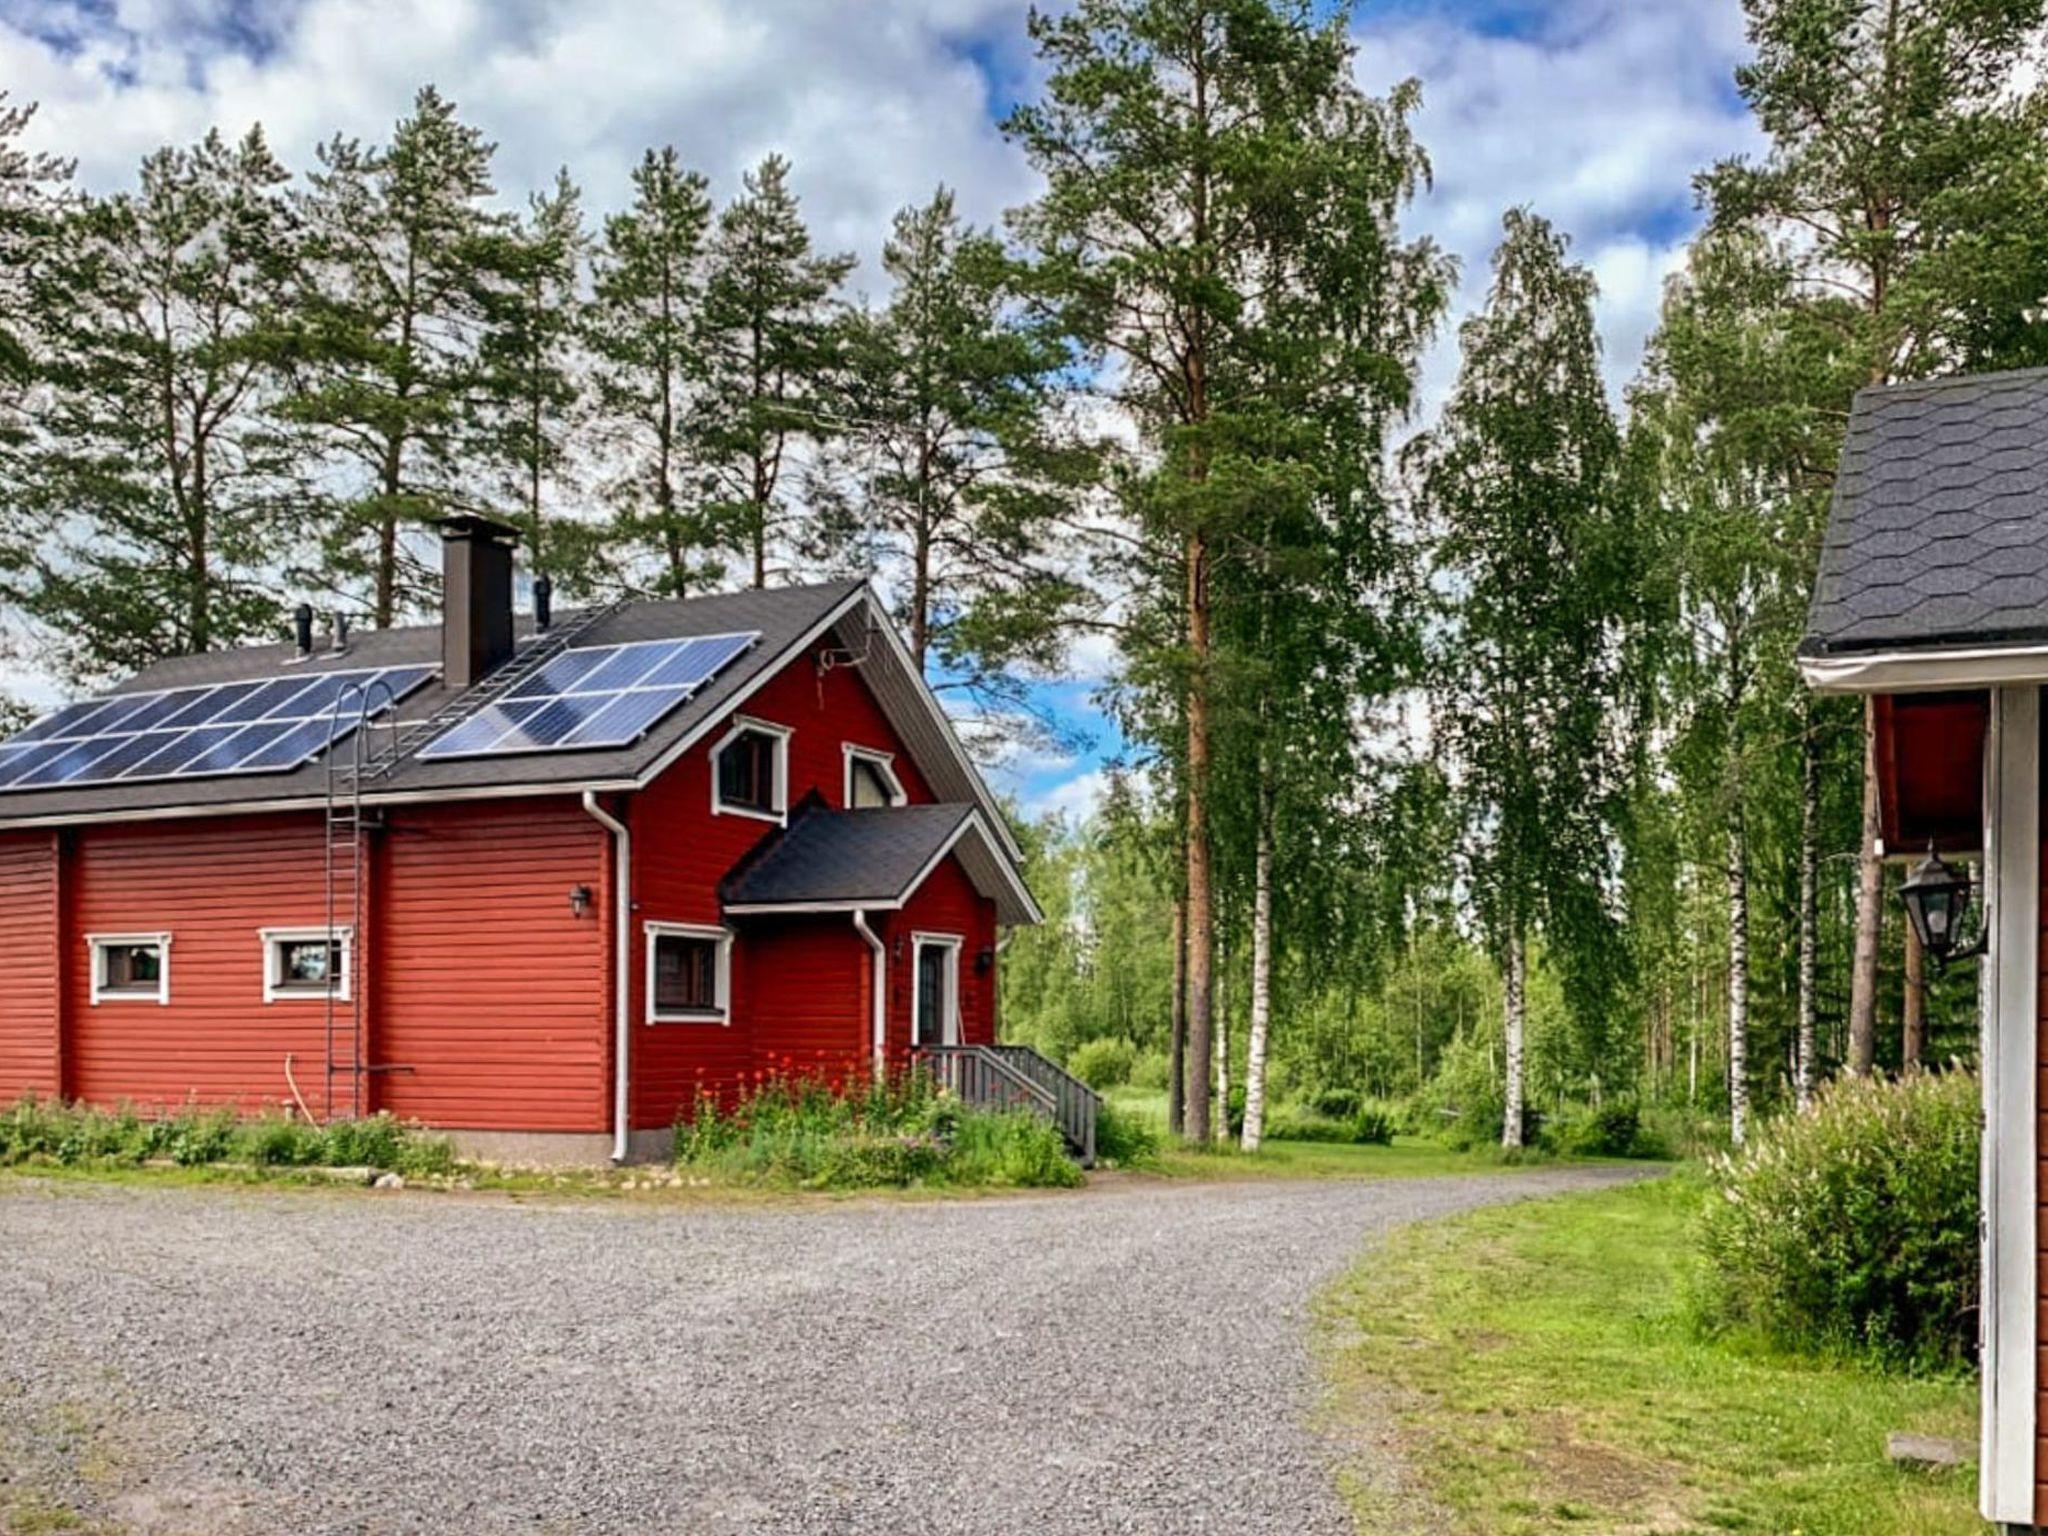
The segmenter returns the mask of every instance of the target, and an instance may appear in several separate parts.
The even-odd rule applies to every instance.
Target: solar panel
[[[288,770],[355,729],[366,696],[372,719],[434,675],[430,665],[345,670],[118,695],[67,706],[41,719],[0,746],[0,791]]]
[[[546,661],[499,698],[449,729],[416,754],[423,760],[624,746],[636,741],[760,639],[758,631],[567,649]]]

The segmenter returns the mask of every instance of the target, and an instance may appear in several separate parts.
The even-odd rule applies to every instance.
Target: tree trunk
[[[1820,776],[1818,746],[1809,709],[1806,727],[1801,739],[1801,832],[1799,868],[1797,1035],[1795,1045],[1795,1094],[1797,1107],[1802,1111],[1810,1107],[1817,1074],[1816,1051]]]
[[[1864,727],[1864,770],[1861,839],[1858,851],[1858,882],[1855,912],[1855,938],[1849,1009],[1848,1072],[1866,1076],[1874,1065],[1879,950],[1882,918],[1882,865],[1878,852],[1881,824],[1875,756],[1874,703],[1866,703]]]
[[[1226,948],[1219,943],[1216,961],[1216,975],[1213,990],[1213,1006],[1215,1025],[1215,1103],[1213,1137],[1219,1144],[1229,1142],[1231,1135],[1229,1109],[1230,1087],[1230,1043],[1226,986],[1228,959]]]
[[[1926,1025],[1926,988],[1924,952],[1915,929],[1909,923],[1904,926],[1904,989],[1903,998],[1902,1067],[1909,1069],[1921,1066],[1924,1057]]]
[[[1187,631],[1193,673],[1187,695],[1187,841],[1186,900],[1188,1051],[1189,1083],[1202,1089],[1188,1095],[1186,1128],[1189,1139],[1200,1142],[1210,1139],[1209,1090],[1213,1069],[1214,900],[1208,815],[1208,782],[1211,751],[1207,669],[1211,645],[1206,541],[1198,532],[1189,538],[1186,555]]]
[[[1172,968],[1172,995],[1170,1003],[1170,1052],[1167,1114],[1169,1133],[1177,1137],[1185,1132],[1186,949],[1184,900],[1176,899],[1171,918]]]
[[[1729,932],[1728,1021],[1728,1059],[1731,1143],[1739,1149],[1745,1143],[1749,1113],[1747,1074],[1748,940],[1748,897],[1746,871],[1746,830],[1739,799],[1730,809],[1726,870]]]
[[[1515,1149],[1523,1146],[1524,1100],[1524,1056],[1526,940],[1518,919],[1511,922],[1507,943],[1505,974],[1504,1068],[1505,1102],[1501,1136],[1503,1148]]]
[[[1263,1133],[1266,1056],[1271,1010],[1272,910],[1272,792],[1267,771],[1261,764],[1257,811],[1250,1014],[1242,1146],[1246,1152],[1258,1151]]]

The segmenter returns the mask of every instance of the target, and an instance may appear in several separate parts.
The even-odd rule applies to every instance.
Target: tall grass
[[[386,1115],[322,1126],[273,1114],[246,1118],[227,1108],[206,1110],[191,1105],[173,1112],[145,1112],[129,1107],[111,1110],[28,1097],[0,1113],[0,1166],[133,1166],[165,1160],[187,1167],[228,1163],[272,1167],[369,1167],[411,1173],[444,1173],[455,1165],[453,1145],[447,1138],[425,1134]]]
[[[817,1189],[853,1189],[916,1186],[1070,1187],[1083,1181],[1055,1126],[1028,1112],[991,1112],[970,1108],[939,1089],[925,1072],[913,1070],[843,1086],[813,1075],[784,1072],[764,1075],[733,1103],[702,1092],[675,1129],[675,1161],[682,1167],[723,1179]]]

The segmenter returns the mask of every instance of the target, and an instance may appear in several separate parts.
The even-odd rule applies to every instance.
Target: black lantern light
[[[592,891],[588,885],[579,883],[571,888],[568,899],[573,918],[580,919],[589,912],[592,902]]]
[[[1924,952],[1940,965],[1955,957],[1963,922],[1970,904],[1971,882],[1967,874],[1945,863],[1930,845],[1927,857],[1913,868],[1900,889],[1909,920]],[[1977,953],[1975,947],[1963,953]]]

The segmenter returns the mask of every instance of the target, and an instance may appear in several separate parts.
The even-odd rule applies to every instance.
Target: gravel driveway
[[[1488,1203],[1612,1181],[1614,1171],[1578,1169],[1383,1183],[1120,1184],[1077,1195],[921,1204],[875,1202],[746,1208],[628,1203],[519,1204],[497,1199],[0,1182],[0,1476],[138,1531],[857,1533],[1332,1533],[1349,1531],[1315,1432],[1305,1304],[1319,1285],[1386,1227]]]

